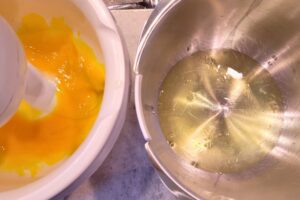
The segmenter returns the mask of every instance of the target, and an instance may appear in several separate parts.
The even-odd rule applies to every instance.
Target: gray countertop
[[[65,199],[72,200],[94,200],[98,199],[109,200],[140,200],[171,200],[175,199],[169,191],[165,188],[148,159],[144,146],[145,142],[138,124],[138,122],[135,111],[133,99],[131,93],[131,99],[125,123],[119,138],[111,152],[103,164],[92,177],[87,180],[81,185],[68,197]],[[145,22],[151,13],[151,10],[126,10],[122,11],[114,11],[113,14],[117,23],[122,31],[124,37],[128,48],[131,60],[132,61],[135,55],[141,31]],[[106,0],[111,2],[113,0]]]

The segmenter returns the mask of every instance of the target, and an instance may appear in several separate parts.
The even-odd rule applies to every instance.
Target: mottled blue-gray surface
[[[146,200],[171,200],[175,199],[163,185],[147,157],[144,147],[144,139],[138,126],[138,122],[136,116],[133,105],[130,105],[128,116],[123,129],[119,138],[111,153],[103,164],[92,177],[81,185],[75,192],[71,194],[68,200],[82,200],[80,199],[89,200],[102,199],[117,200],[133,200],[137,199]]]
[[[121,133],[114,147],[108,157],[103,164],[92,177],[79,186],[67,199],[68,200],[139,200],[176,200],[166,188],[165,188],[148,159],[147,154],[144,148],[145,141],[140,130],[134,107],[133,94],[131,94],[131,99],[125,123]],[[125,39],[131,60],[134,59],[141,31],[143,26],[151,11],[141,10],[134,11],[116,11],[113,13]]]

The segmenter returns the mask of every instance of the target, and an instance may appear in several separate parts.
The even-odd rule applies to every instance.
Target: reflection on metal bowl
[[[299,121],[300,113],[300,93],[299,87],[300,73],[298,65],[300,64],[299,54],[300,40],[299,34],[300,28],[300,17],[299,2],[294,0],[277,0],[273,1],[253,0],[240,1],[236,0],[215,1],[201,0],[197,1],[189,0],[183,1],[177,0],[165,1],[160,3],[150,18],[144,30],[135,65],[136,79],[135,93],[137,112],[142,130],[147,142],[146,147],[162,178],[168,187],[173,191],[175,195],[182,198],[209,199],[296,199],[300,194],[299,188],[300,184],[300,125]],[[231,49],[244,54],[258,62],[272,77],[281,93],[283,105],[278,117],[282,119],[279,136],[274,146],[264,158],[242,171],[221,173],[211,172],[193,166],[177,155],[170,147],[162,131],[157,114],[157,106],[161,85],[171,68],[182,59],[199,51],[206,51],[212,49]]]

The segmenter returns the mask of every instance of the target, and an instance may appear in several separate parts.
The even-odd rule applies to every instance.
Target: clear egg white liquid
[[[178,155],[196,167],[211,172],[233,173],[243,170],[262,160],[275,145],[279,136],[282,121],[280,117],[283,105],[281,93],[270,73],[249,56],[230,49],[218,49],[204,52],[200,51],[183,59],[174,66],[166,77],[161,87],[158,105],[158,114],[162,130],[169,144]]]

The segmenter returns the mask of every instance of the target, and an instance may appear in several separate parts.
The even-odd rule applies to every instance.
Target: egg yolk
[[[79,34],[74,34],[71,29],[65,22],[63,18],[52,18],[49,24],[42,16],[35,14],[30,14],[23,17],[22,21],[17,33],[24,47],[26,55],[28,60],[43,73],[54,80],[57,86],[56,99],[56,105],[53,111],[45,117],[38,117],[40,112],[32,108],[25,101],[21,103],[18,111],[15,115],[5,126],[0,128],[0,170],[5,171],[16,172],[23,175],[29,172],[33,175],[37,174],[41,170],[46,166],[52,165],[71,155],[83,141],[95,121],[99,111],[102,100],[104,87],[104,65],[99,63],[93,50],[81,39]]]

